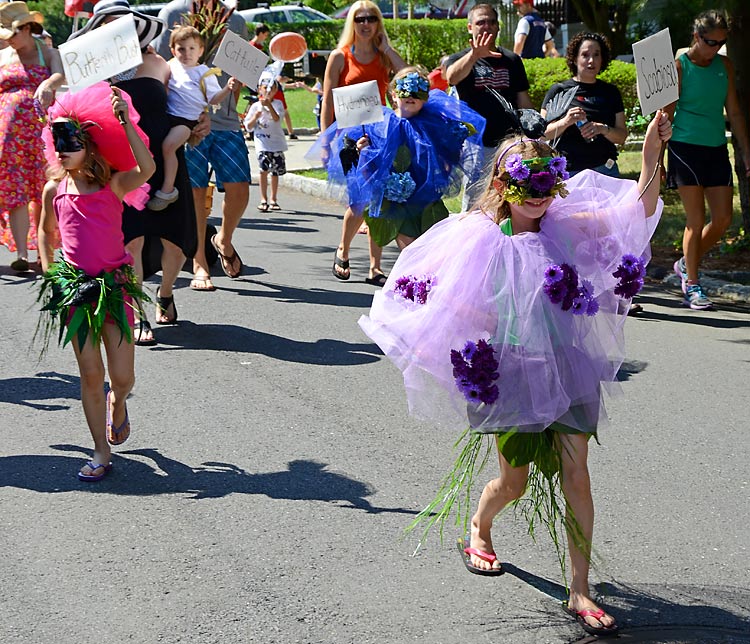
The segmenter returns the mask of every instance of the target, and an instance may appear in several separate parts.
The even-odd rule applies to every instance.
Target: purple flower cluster
[[[492,404],[496,401],[499,395],[499,391],[495,382],[499,376],[497,370],[499,365],[494,355],[494,348],[485,340],[481,339],[475,343],[469,340],[461,351],[451,350],[450,356],[453,367],[453,374],[457,387],[469,402]]]
[[[594,316],[599,311],[599,305],[593,294],[593,286],[586,280],[581,280],[580,286],[578,274],[576,268],[564,263],[560,265],[552,264],[545,270],[543,290],[553,304],[560,304],[562,311],[572,310],[572,314]]]
[[[619,281],[614,290],[616,295],[628,299],[634,297],[642,288],[644,284],[645,270],[645,263],[642,258],[639,258],[631,254],[622,255],[622,259],[613,275]]]
[[[398,278],[395,283],[394,292],[404,298],[415,302],[419,304],[425,304],[428,296],[436,281],[435,275],[426,275],[419,278],[415,276],[406,275]]]
[[[530,171],[528,167],[523,164],[523,160],[520,154],[514,154],[509,156],[504,167],[512,179],[516,181],[524,181],[529,177]]]

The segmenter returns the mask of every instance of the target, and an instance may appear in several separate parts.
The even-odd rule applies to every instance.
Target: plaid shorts
[[[285,156],[283,152],[272,152],[262,151],[258,153],[258,161],[261,172],[268,172],[272,175],[279,176],[286,174]]]
[[[215,172],[217,187],[227,183],[249,183],[251,179],[247,147],[241,131],[213,131],[196,147],[185,146],[185,155],[192,186],[196,188],[204,188],[208,186],[210,177],[209,163]]]

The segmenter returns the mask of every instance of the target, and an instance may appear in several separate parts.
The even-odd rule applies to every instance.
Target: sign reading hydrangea
[[[385,184],[384,197],[390,201],[400,203],[406,202],[416,189],[416,184],[409,172],[397,173],[399,172],[391,172]]]
[[[453,375],[457,387],[469,402],[489,404],[495,403],[499,395],[499,390],[495,383],[499,376],[497,370],[499,366],[494,354],[494,348],[485,340],[481,339],[477,342],[468,341],[461,351],[451,350],[450,356],[453,367]]]
[[[435,286],[436,278],[434,275],[425,275],[420,278],[413,276],[406,275],[398,278],[393,291],[405,299],[421,304],[425,304],[431,289]]]
[[[583,280],[579,283],[579,276],[574,266],[564,263],[559,265],[555,264],[550,265],[545,272],[543,290],[553,304],[560,304],[562,311],[571,310],[574,315],[582,315],[595,316],[599,309],[599,305],[593,294],[593,288],[590,282]]]
[[[614,290],[615,294],[627,299],[634,297],[643,288],[646,271],[643,259],[630,254],[622,255],[622,259],[613,275],[619,281]]]

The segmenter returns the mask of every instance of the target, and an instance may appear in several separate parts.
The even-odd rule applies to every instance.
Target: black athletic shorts
[[[729,159],[727,145],[717,146],[706,146],[674,141],[669,141],[668,146],[667,188],[675,188],[683,186],[699,186],[706,187],[733,186],[732,168]]]

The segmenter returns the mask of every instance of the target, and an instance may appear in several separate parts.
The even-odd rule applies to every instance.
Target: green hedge
[[[447,20],[429,20],[425,19],[413,20],[398,19],[400,20],[385,20],[385,27],[393,46],[408,64],[421,64],[429,70],[437,66],[441,57],[446,54],[452,54],[468,46],[467,20],[463,19]],[[331,50],[335,48],[341,33],[344,20],[332,20],[327,22],[320,22],[304,24],[294,23],[280,23],[272,25],[272,34],[288,31],[297,32],[304,36],[310,50]]]

